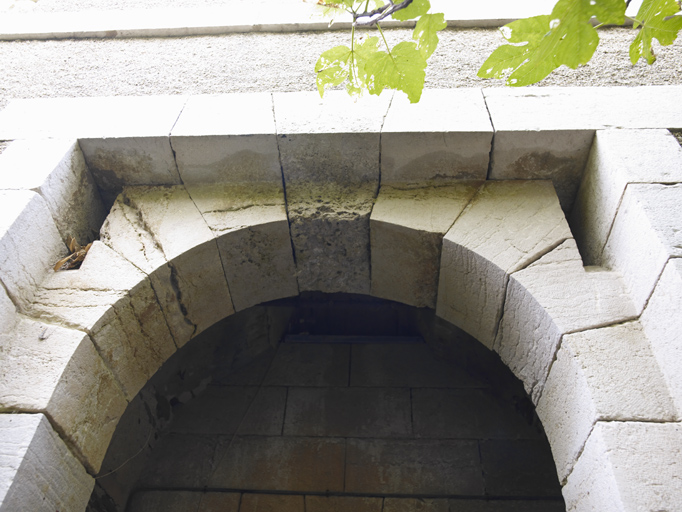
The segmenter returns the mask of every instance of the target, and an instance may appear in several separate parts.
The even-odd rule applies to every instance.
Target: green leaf
[[[447,23],[445,22],[443,13],[437,13],[435,14],[425,14],[421,16],[416,25],[413,34],[413,39],[418,41],[418,46],[425,59],[428,59],[433,53],[439,41],[437,32],[447,27]]]
[[[321,97],[323,97],[324,91],[327,87],[340,85],[349,77],[350,67],[350,61],[352,54],[351,49],[344,45],[340,45],[323,52],[316,63],[315,70],[317,74],[316,81],[317,87]]]
[[[415,103],[419,101],[424,86],[426,61],[416,44],[412,42],[401,42],[392,49],[390,54],[381,51],[371,56],[365,67],[368,74],[369,93],[379,95],[385,87],[400,90],[406,93],[411,103]]]
[[[593,16],[600,16],[602,22],[615,22],[624,18],[625,3],[621,0],[558,0],[550,16],[538,16],[510,23],[501,29],[503,36],[517,46],[505,45],[495,50],[479,70],[478,76],[484,78],[500,77],[508,74],[507,85],[520,86],[533,84],[543,79],[558,67],[565,65],[574,69],[590,60],[599,43],[599,36],[590,21]]]
[[[392,14],[391,17],[396,20],[400,21],[404,21],[416,18],[422,16],[427,13],[430,8],[430,4],[429,0],[415,0],[407,7],[397,11]],[[397,1],[394,3],[398,3]]]
[[[649,64],[653,64],[656,59],[652,49],[652,40],[656,38],[663,47],[673,43],[682,27],[682,16],[674,16],[680,11],[680,7],[675,0],[644,0],[640,8],[636,18],[635,28],[641,25],[639,32],[629,49],[630,60],[635,65],[643,56]]]

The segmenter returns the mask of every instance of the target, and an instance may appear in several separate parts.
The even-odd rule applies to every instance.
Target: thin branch
[[[405,0],[395,5],[392,0],[389,0],[387,4],[370,12],[356,13],[353,14],[354,23],[358,25],[373,25],[381,21],[395,12],[403,9],[409,6],[414,0]]]

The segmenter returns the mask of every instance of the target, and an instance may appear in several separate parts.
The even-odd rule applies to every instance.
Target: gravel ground
[[[321,52],[336,45],[348,43],[348,33],[332,32],[286,34],[259,33],[196,37],[166,38],[33,41],[0,42],[0,109],[12,98],[69,97],[119,95],[199,94],[238,92],[315,90],[314,64]],[[634,67],[630,64],[626,50],[634,33],[631,29],[613,28],[600,31],[602,42],[591,63],[576,70],[562,68],[543,81],[539,86],[620,86],[682,84],[682,76],[679,71],[682,60],[682,42],[658,50],[659,60],[651,67],[642,61]],[[497,87],[503,85],[501,81],[477,79],[476,72],[486,58],[503,40],[496,30],[472,29],[449,29],[441,33],[441,43],[431,59],[427,71],[426,88]],[[387,31],[389,39],[409,38],[410,30],[398,29]]]

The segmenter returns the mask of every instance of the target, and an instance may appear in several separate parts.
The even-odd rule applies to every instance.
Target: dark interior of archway
[[[88,508],[90,512],[190,511],[233,512],[346,512],[557,512],[565,509],[548,442],[523,387],[496,355],[459,329],[435,316],[433,311],[365,296],[306,293],[296,297],[257,306],[224,319],[197,337],[171,357],[129,405],[112,440]]]

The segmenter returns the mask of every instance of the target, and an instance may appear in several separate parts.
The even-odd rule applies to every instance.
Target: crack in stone
[[[178,279],[177,270],[173,263],[169,262],[167,264],[170,270],[170,283],[174,293],[176,296],[178,305],[183,315],[186,324],[193,328],[192,334],[190,336],[191,339],[195,334],[197,330],[197,325],[192,322],[189,317],[188,311],[182,300],[182,292],[180,288]]]
[[[496,135],[496,131],[493,120],[487,100],[485,94],[481,88],[481,93],[483,98],[483,102],[486,108],[489,118],[492,129],[493,130],[490,145],[489,158],[488,167],[486,175],[486,180],[491,180],[491,177],[493,165],[493,160],[495,141]]]

